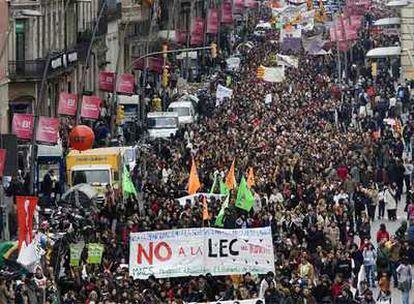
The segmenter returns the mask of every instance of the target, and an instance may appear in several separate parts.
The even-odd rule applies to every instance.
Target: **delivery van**
[[[175,135],[179,127],[179,121],[177,112],[148,112],[147,115],[147,129],[150,139],[163,138],[167,138]]]
[[[86,183],[96,187],[99,193],[98,200],[102,199],[103,200],[107,185],[111,185],[115,189],[119,189],[121,186],[122,171],[124,163],[122,147],[110,147],[108,148],[102,148],[92,149],[80,152],[74,150],[70,151],[66,158],[66,171],[68,186],[71,187],[81,183]]]
[[[167,111],[170,112],[176,112],[178,115],[178,120],[180,125],[192,123],[196,121],[198,117],[192,102],[188,101],[175,101],[177,102],[172,102],[168,107]]]

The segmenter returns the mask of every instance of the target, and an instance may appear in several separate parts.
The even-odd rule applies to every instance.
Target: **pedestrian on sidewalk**
[[[408,304],[410,303],[409,298],[410,291],[412,286],[412,268],[408,263],[407,259],[403,258],[401,261],[401,263],[396,270],[398,278],[398,288],[401,292],[401,298],[402,304]]]

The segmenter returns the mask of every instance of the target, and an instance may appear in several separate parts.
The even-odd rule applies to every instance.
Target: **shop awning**
[[[382,47],[371,49],[371,50],[367,52],[366,57],[371,58],[382,58],[396,56],[400,56],[401,52],[401,47],[397,46],[393,46],[395,47]]]
[[[396,25],[400,25],[401,21],[399,17],[394,17],[390,18],[385,18],[379,19],[374,22],[374,26],[379,26]]]

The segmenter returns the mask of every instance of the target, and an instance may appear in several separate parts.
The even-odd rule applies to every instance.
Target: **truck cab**
[[[175,135],[179,127],[179,120],[177,112],[149,112],[147,115],[147,128],[150,139],[163,138],[167,138]]]
[[[178,115],[178,120],[180,125],[192,123],[196,121],[198,117],[192,102],[188,101],[175,101],[177,102],[172,102],[168,107],[167,111],[170,112],[176,112]]]

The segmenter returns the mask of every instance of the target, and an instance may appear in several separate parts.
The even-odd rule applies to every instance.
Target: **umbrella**
[[[88,184],[83,183],[75,186],[71,188],[66,192],[62,195],[61,200],[62,201],[78,207],[88,208],[87,209],[91,208],[94,201],[98,194],[97,190],[92,186]]]

